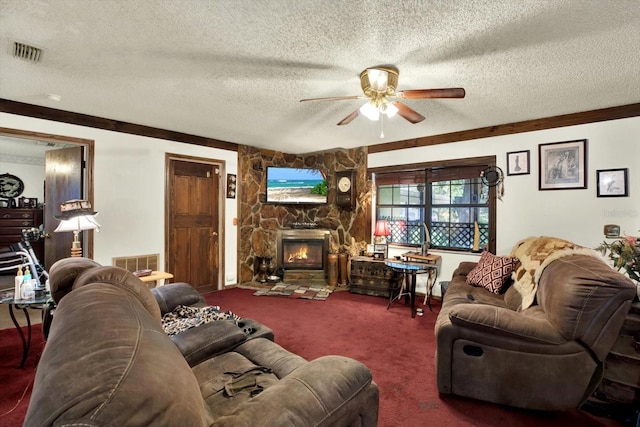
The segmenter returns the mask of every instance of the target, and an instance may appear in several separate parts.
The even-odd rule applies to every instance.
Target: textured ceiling
[[[340,147],[356,147],[640,102],[640,0],[404,0],[319,1],[315,0],[231,0],[227,1],[171,0],[0,0],[0,98],[38,105],[292,153],[304,153]],[[361,116],[346,126],[335,125],[365,101],[359,100],[300,103],[301,98],[360,95],[359,74],[366,67],[390,63],[400,70],[398,90],[464,86],[467,96],[463,99],[406,100],[406,104],[427,118],[414,126],[400,117],[384,120],[384,139],[380,139],[380,122],[372,122]],[[12,44],[15,40],[43,48],[41,62],[33,63],[12,57]],[[59,102],[48,100],[48,93],[62,96]]]

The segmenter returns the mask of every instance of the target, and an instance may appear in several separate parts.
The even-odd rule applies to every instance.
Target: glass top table
[[[416,314],[415,302],[416,280],[417,274],[429,273],[436,269],[437,272],[437,267],[434,265],[406,261],[386,260],[385,265],[393,270],[403,274],[404,276],[404,285],[400,287],[398,295],[393,296],[393,290],[390,294],[390,299],[387,308],[388,310],[394,301],[399,300],[403,295],[405,298],[405,304],[410,302],[411,306],[411,317],[414,318]]]
[[[53,300],[49,294],[43,294],[31,299],[26,300],[20,299],[15,299],[12,297],[7,296],[0,298],[0,304],[4,304],[8,305],[10,317],[20,336],[23,348],[23,355],[19,366],[20,368],[24,367],[29,352],[31,341],[31,321],[28,309],[37,309],[42,310],[42,316],[45,316],[45,306],[49,305],[53,305]],[[27,337],[25,337],[23,329],[17,320],[14,312],[14,308],[23,311],[27,324]]]

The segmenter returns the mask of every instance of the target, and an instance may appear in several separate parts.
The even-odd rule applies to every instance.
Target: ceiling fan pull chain
[[[383,139],[384,137],[383,125],[384,121],[384,114],[381,114],[380,117],[381,129],[380,138]]]

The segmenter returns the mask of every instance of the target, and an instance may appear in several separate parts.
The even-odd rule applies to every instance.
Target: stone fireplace
[[[239,246],[238,250],[240,283],[249,284],[256,280],[256,266],[261,258],[272,257],[274,265],[279,265],[284,269],[276,243],[278,230],[305,233],[330,233],[330,244],[336,250],[352,244],[352,239],[361,242],[369,239],[370,231],[369,207],[371,200],[371,181],[367,179],[367,148],[363,147],[325,151],[306,154],[291,154],[241,145],[238,148]],[[293,205],[266,203],[266,168],[271,165],[304,168],[319,168],[327,171],[328,203],[319,205]],[[336,206],[336,172],[352,169],[357,171],[356,180],[357,198],[354,210],[346,210]],[[315,270],[306,265],[302,266],[288,265],[293,268],[285,270],[288,279],[295,271],[307,277],[319,270],[323,280],[328,246],[324,252],[322,269]],[[309,229],[297,229],[293,224],[309,224],[314,223],[318,228]]]
[[[310,229],[281,229],[277,231],[276,254],[276,264],[278,269],[282,268],[287,278],[325,279],[326,261],[330,245],[330,237],[331,235],[329,230]]]

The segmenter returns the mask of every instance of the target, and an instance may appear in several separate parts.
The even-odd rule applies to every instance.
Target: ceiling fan
[[[466,91],[462,88],[423,89],[396,91],[398,80],[399,72],[396,68],[387,66],[379,66],[366,69],[360,73],[361,86],[364,96],[359,95],[303,99],[299,102],[314,101],[325,101],[359,99],[369,99],[366,103],[341,120],[337,125],[345,125],[349,123],[361,114],[374,121],[379,120],[380,116],[385,115],[390,118],[397,114],[413,124],[423,121],[425,117],[401,102],[388,100],[389,98],[412,99],[457,98],[464,98]]]

